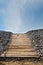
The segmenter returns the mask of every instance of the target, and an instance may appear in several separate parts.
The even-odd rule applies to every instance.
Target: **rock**
[[[29,37],[30,36],[31,41],[32,39],[32,44],[33,48],[37,51],[38,54],[39,52],[39,56],[43,57],[43,29],[38,29],[40,30],[33,30],[26,33]]]
[[[12,33],[11,32],[1,31],[0,32],[0,55],[7,49],[8,45],[8,44],[10,41],[10,40]]]

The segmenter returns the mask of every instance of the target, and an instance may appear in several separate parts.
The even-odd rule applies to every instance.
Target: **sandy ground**
[[[39,62],[35,61],[16,61],[4,62],[3,63],[1,60],[0,65],[43,65],[43,61],[37,61]]]

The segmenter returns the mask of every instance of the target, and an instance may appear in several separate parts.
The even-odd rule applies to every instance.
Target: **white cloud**
[[[22,21],[20,15],[20,5],[19,4],[21,3],[16,3],[18,2],[14,0],[10,0],[10,1],[6,9],[6,13],[5,24],[6,30],[14,31],[15,32],[19,32],[21,28],[22,24]]]
[[[5,8],[6,12],[5,25],[6,28],[4,29],[15,32],[20,32],[21,28],[22,26],[23,28],[23,22],[21,16],[21,9],[25,10],[23,9],[28,6],[29,6],[29,8],[33,9],[37,9],[39,5],[43,2],[43,0],[9,0],[9,3],[7,5],[6,10]],[[25,22],[24,23],[25,25]]]

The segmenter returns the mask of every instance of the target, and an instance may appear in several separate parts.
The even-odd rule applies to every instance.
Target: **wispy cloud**
[[[35,22],[35,18],[33,16],[35,16],[36,15],[35,12],[40,9],[41,5],[43,5],[43,0],[8,0],[9,1],[5,0],[3,1],[3,0],[0,0],[0,2],[4,2],[5,1],[5,4],[6,5],[3,11],[5,15],[5,18],[4,18],[4,26],[5,26],[5,30],[13,31],[13,32],[25,32],[27,29],[32,29],[32,27],[33,26],[32,23],[33,23],[33,20]],[[7,2],[6,1],[7,1]],[[7,4],[7,5],[6,4]],[[34,12],[34,13],[33,13]],[[28,23],[27,23],[28,22]]]

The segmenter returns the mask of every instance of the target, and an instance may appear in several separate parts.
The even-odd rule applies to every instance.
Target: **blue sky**
[[[0,30],[5,30],[10,31],[16,33],[22,33],[26,32],[30,30],[39,29],[43,29],[43,0],[0,0]]]

